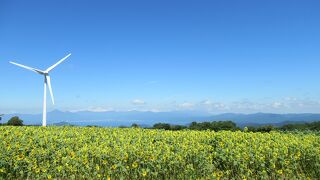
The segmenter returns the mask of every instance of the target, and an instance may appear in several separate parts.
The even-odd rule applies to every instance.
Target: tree
[[[7,123],[7,125],[16,126],[23,126],[23,120],[22,120],[17,116],[15,116],[11,118]]]
[[[253,126],[249,126],[247,127],[248,131],[249,132],[256,132],[256,128]]]
[[[171,130],[176,131],[180,130],[187,129],[187,127],[182,125],[171,125]]]
[[[189,125],[189,129],[195,130],[199,130],[199,127],[197,122],[193,122]]]
[[[134,123],[130,126],[133,128],[139,128],[140,126],[138,124]]]
[[[309,126],[310,130],[319,131],[320,131],[320,121],[318,121],[316,122],[310,123]]]
[[[192,122],[189,127],[189,129],[196,130],[215,130],[213,131],[229,130],[234,131],[238,129],[235,123],[231,121],[214,121],[212,122],[202,122],[198,123],[196,122]]]
[[[1,124],[2,116],[5,114],[0,114],[0,126]]]
[[[308,123],[302,123],[288,124],[284,125],[278,129],[285,131],[292,131],[296,130],[303,131],[307,130],[318,131],[320,130],[320,121],[314,121],[316,122]]]
[[[263,125],[265,126],[261,126],[256,129],[257,132],[264,132],[268,133],[272,131],[273,129],[274,131],[274,127],[271,125]]]
[[[159,129],[170,130],[171,129],[170,124],[166,123],[157,123],[153,125],[154,130],[155,129]]]

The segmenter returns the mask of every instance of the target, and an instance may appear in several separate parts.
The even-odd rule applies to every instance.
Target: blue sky
[[[171,0],[151,1],[61,1],[32,1],[0,0],[0,110],[4,113],[18,112],[25,113],[40,113],[42,108],[43,78],[36,74],[12,65],[7,61],[13,61],[41,69],[45,69],[70,52],[72,56],[52,72],[51,76],[56,105],[52,106],[48,101],[49,110],[56,109],[67,111],[89,110],[93,111],[116,110],[170,111],[177,110],[193,110],[213,113],[234,112],[244,113],[263,112],[288,113],[319,112],[320,108],[320,21],[320,1],[281,0],[255,1],[212,1],[175,1]]]

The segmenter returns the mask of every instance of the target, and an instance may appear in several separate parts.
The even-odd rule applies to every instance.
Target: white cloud
[[[285,97],[284,100],[287,101],[297,101],[298,99],[294,97]]]
[[[201,104],[209,106],[214,104],[213,103],[213,102],[209,100],[204,100],[204,102],[203,100]]]
[[[219,102],[214,102],[210,100],[203,100],[205,101],[200,101],[202,102],[195,104],[197,105],[197,109],[201,111],[209,111],[207,112],[221,111],[228,110],[229,108],[229,106],[227,104]]]
[[[165,101],[161,103],[147,103],[141,99],[135,99],[130,101],[131,105],[123,104],[112,107],[112,106],[105,107],[103,106],[92,107],[74,110],[72,111],[91,111],[96,112],[111,111],[123,111],[132,110],[143,111],[164,112],[173,111],[188,110],[218,114],[221,113],[255,113],[259,112],[274,113],[318,113],[320,108],[320,100],[304,98],[284,97],[283,98],[273,99],[250,100],[246,99],[237,101],[215,101],[208,99],[200,101],[173,101],[172,99]]]
[[[186,103],[179,104],[179,107],[183,108],[188,109],[192,108],[194,105],[195,104],[188,102],[184,102]]]
[[[102,112],[111,111],[112,109],[113,108],[106,109],[108,108],[97,107],[95,108],[89,109],[89,111],[96,112]]]
[[[228,110],[229,108],[229,106],[225,104],[221,103],[215,103],[214,102],[213,107],[220,110]]]
[[[146,102],[140,99],[136,99],[132,101],[132,104],[137,105],[142,105],[146,104]]]
[[[259,112],[282,113],[294,113],[315,112],[319,111],[316,109],[320,109],[320,102],[312,99],[304,99],[293,97],[286,97],[273,100],[269,99],[259,100],[254,101],[246,99],[238,101],[224,102],[215,102],[210,100],[206,100],[198,102],[188,102],[193,104],[192,110],[205,111],[212,113],[226,113],[230,112],[235,113],[254,113]]]
[[[70,110],[70,112],[78,112],[83,111],[98,112],[103,112],[112,111],[115,109],[111,108],[96,107],[90,107],[86,108],[78,109]]]
[[[283,106],[284,105],[280,102],[274,102],[273,104],[272,102],[272,107],[275,108],[279,108]]]

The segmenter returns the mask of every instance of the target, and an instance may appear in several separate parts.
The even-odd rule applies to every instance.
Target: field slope
[[[0,130],[0,178],[10,179],[23,178],[38,178],[49,179],[53,178],[70,179],[117,179],[121,178],[128,179],[221,179],[250,179],[307,178],[320,179],[320,136],[315,134],[295,134],[274,132],[270,133],[252,133],[224,131],[220,132],[204,131],[174,131],[151,130],[135,128],[125,128],[69,127],[3,127]]]

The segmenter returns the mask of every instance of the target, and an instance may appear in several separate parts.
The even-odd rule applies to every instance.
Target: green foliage
[[[22,120],[17,116],[15,116],[11,118],[7,123],[7,125],[12,126],[23,126],[23,120]]]
[[[268,133],[275,129],[272,125],[263,125],[265,126],[260,126],[256,128],[256,132],[263,132]]]
[[[307,130],[316,131],[320,131],[320,121],[315,121],[317,122],[307,123],[293,124],[289,124],[285,125],[278,129],[285,131],[292,131],[296,130],[303,131]]]
[[[171,130],[171,128],[170,124],[166,123],[157,123],[153,125],[153,129],[158,129]]]
[[[196,130],[212,130],[216,131],[227,130],[231,130],[233,131],[238,129],[235,123],[231,121],[215,121],[211,122],[201,122],[203,123],[192,122],[190,126],[189,125],[189,129]]]
[[[256,132],[256,127],[252,126],[247,126],[247,132]]]
[[[19,127],[1,126],[0,131],[0,179],[320,179],[320,136],[312,133],[305,134],[299,133],[281,133],[277,132],[263,133],[250,133],[226,131],[173,131],[153,130],[138,128],[108,128],[86,127]]]
[[[85,127],[98,127],[100,126],[94,125],[88,125]]]
[[[167,123],[157,123],[153,125],[152,129],[156,129],[171,130],[175,131],[180,130],[187,129],[187,127],[182,125],[171,125]]]
[[[275,127],[271,125],[265,125],[256,127],[250,126],[246,127],[247,129],[246,133],[247,132],[270,132],[274,130],[287,131],[298,131],[302,132],[313,131],[320,131],[320,121],[315,121],[317,122],[307,123],[293,123],[284,125],[280,127]]]
[[[167,123],[157,123],[153,125],[152,129],[156,129],[171,130],[175,131],[178,130],[190,129],[193,130],[212,130],[216,131],[227,130],[233,130],[233,131],[238,129],[235,123],[231,121],[220,121],[216,122],[215,121],[211,122],[201,122],[203,123],[192,122],[189,126],[189,127],[181,125],[171,125]]]
[[[245,127],[244,133],[245,132],[256,132],[269,133],[274,130],[277,129],[271,125],[262,125],[264,126],[260,126],[256,127],[252,126]]]
[[[187,126],[179,125],[171,125],[170,129],[171,127],[171,130],[175,131],[187,129]]]
[[[140,126],[138,124],[134,123],[130,126],[134,128],[140,128]]]
[[[237,124],[231,121],[214,121],[212,122],[202,122],[200,123],[196,122],[192,122],[189,126],[175,125],[171,125],[167,123],[157,123],[153,125],[152,129],[177,130],[182,130],[186,129],[197,130],[213,130],[215,131],[230,130],[232,131],[241,130],[240,128],[235,125]],[[271,125],[265,125],[254,127],[255,126],[250,126],[244,127],[243,131],[246,132],[257,132],[270,133],[270,132],[275,130],[286,131],[320,131],[320,121],[316,121],[318,122],[306,123],[288,124],[281,127],[275,127]]]

